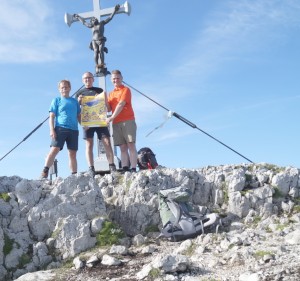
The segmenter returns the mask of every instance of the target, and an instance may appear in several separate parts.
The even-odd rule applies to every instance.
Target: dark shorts
[[[94,137],[94,133],[96,132],[99,140],[100,140],[104,137],[110,137],[110,133],[109,132],[108,127],[91,127],[87,129],[88,130],[83,129],[83,139],[92,138]]]
[[[61,151],[62,150],[64,146],[65,141],[68,149],[77,151],[78,149],[78,140],[79,132],[78,130],[74,130],[68,129],[61,127],[55,127],[56,137],[56,139],[51,141],[50,147],[59,147]]]

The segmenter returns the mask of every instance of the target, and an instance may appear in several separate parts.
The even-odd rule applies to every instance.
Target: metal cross
[[[90,44],[90,49],[94,50],[94,57],[96,69],[96,75],[100,77],[101,76],[107,76],[107,69],[104,60],[104,53],[108,51],[105,45],[106,39],[104,35],[104,27],[107,23],[111,21],[115,14],[120,13],[125,13],[130,14],[130,6],[127,1],[122,5],[117,5],[113,8],[101,9],[100,4],[100,0],[93,0],[93,11],[83,13],[79,14],[75,14],[71,15],[67,13],[65,15],[65,20],[66,24],[70,27],[73,22],[79,21],[85,26],[92,29],[93,33],[92,40]],[[111,15],[102,21],[101,16],[108,16],[106,15]],[[90,20],[89,22],[85,21],[88,19]]]
[[[70,14],[66,13],[64,19],[66,24],[70,27],[72,23],[80,20],[82,22],[86,25],[85,22],[86,20],[94,18],[99,19],[101,22],[101,17],[106,16],[112,15],[114,12],[115,14],[124,13],[130,15],[131,9],[130,4],[126,1],[115,13],[115,7],[111,8],[101,9],[100,4],[100,0],[93,0],[93,11],[76,14],[80,17],[75,17],[75,14]],[[101,141],[98,140],[98,158],[95,159],[94,163],[96,170],[103,170],[103,167],[108,167],[108,164],[106,158],[105,150]],[[106,76],[108,73],[105,67],[103,75],[97,75],[97,64],[96,67],[96,75],[99,79],[99,87],[103,89],[106,93]],[[115,154],[114,161],[117,167],[119,161],[117,157],[116,148],[113,154]],[[113,146],[113,140],[111,136],[111,142]],[[111,125],[109,130],[112,131]]]
[[[86,19],[91,19],[89,18],[95,17],[98,19],[99,19],[103,16],[107,16],[113,13],[114,9],[113,7],[111,8],[109,8],[101,9],[100,4],[100,0],[93,0],[93,11],[81,13],[77,14]],[[125,13],[129,15],[130,15],[131,9],[130,5],[127,0],[120,8],[117,12],[117,14],[120,13]],[[65,16],[65,23],[69,26],[71,26],[72,23],[78,21],[78,19],[74,19],[73,15],[66,13]]]

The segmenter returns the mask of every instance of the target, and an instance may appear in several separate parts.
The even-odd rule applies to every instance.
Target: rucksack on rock
[[[159,195],[159,211],[163,226],[161,233],[159,237],[163,237],[167,238],[172,241],[179,241],[184,240],[189,238],[193,238],[203,233],[205,228],[212,225],[218,221],[218,216],[214,213],[212,214],[202,215],[194,210],[188,201],[191,195],[189,189],[179,187],[177,188],[168,189],[164,190],[160,190]]]
[[[147,147],[143,147],[145,148],[141,148],[138,152],[138,159],[137,163],[139,167],[140,170],[151,169],[155,169],[158,165],[155,155],[151,149]]]

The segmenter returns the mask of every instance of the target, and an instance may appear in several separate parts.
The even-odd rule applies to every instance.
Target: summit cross
[[[76,14],[71,15],[67,13],[65,15],[65,20],[66,24],[70,27],[73,22],[79,21],[85,26],[92,29],[92,40],[90,44],[90,49],[94,51],[94,57],[96,68],[96,76],[106,76],[107,70],[104,60],[104,53],[108,53],[108,49],[105,46],[106,38],[104,35],[104,27],[107,23],[111,21],[115,14],[120,13],[125,13],[130,15],[130,6],[127,1],[122,5],[117,5],[113,8],[101,9],[100,4],[100,0],[93,0],[93,11]],[[102,20],[100,17],[109,16]]]
[[[96,73],[97,74],[93,75],[98,77],[99,85],[106,93],[106,75],[109,74],[106,67],[104,63],[104,52],[107,52],[107,48],[104,46],[106,39],[104,36],[104,25],[110,21],[115,14],[124,13],[130,16],[131,9],[130,5],[127,1],[122,5],[116,5],[115,7],[102,9],[100,5],[100,0],[93,0],[93,10],[91,11],[78,14],[71,14],[65,13],[64,19],[66,24],[70,27],[73,22],[79,21],[87,27],[92,28],[93,37],[89,47],[94,51],[94,55],[96,67]],[[102,142],[97,139],[98,145],[98,156],[95,160],[94,163],[96,171],[105,171],[109,169],[109,165],[106,156],[105,150]],[[114,164],[118,167],[120,161],[117,156],[116,146],[114,152]],[[114,147],[114,142],[111,134],[110,140],[113,147]],[[111,122],[109,129],[112,133],[112,127]],[[108,17],[103,20],[100,18],[106,16]],[[89,22],[85,21],[89,19]]]
[[[100,2],[100,0],[93,0],[93,11],[85,12],[77,14],[86,19],[89,19],[93,17],[99,19],[103,16],[107,16],[113,13],[114,9],[114,7],[101,9]],[[122,5],[121,5],[119,10],[115,13],[125,13],[129,15],[130,15],[131,9],[130,5],[127,1]],[[71,26],[72,23],[76,21],[78,21],[78,19],[76,19],[71,15],[67,13],[65,15],[65,23],[69,26]]]

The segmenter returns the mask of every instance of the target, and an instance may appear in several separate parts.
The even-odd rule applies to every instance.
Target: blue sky
[[[193,123],[199,128],[216,138],[256,163],[264,162],[281,166],[300,167],[299,146],[299,135],[300,65],[299,61],[300,39],[300,0],[237,0],[185,1],[153,0],[149,1],[131,0],[132,15],[119,14],[105,27],[106,45],[109,51],[105,58],[108,69],[120,69],[126,82],[172,111],[176,112]],[[26,140],[21,142],[31,131],[48,117],[48,111],[51,100],[58,95],[57,82],[65,78],[71,80],[73,93],[82,86],[81,76],[84,71],[94,71],[93,52],[88,48],[92,31],[77,22],[68,27],[64,21],[65,11],[71,14],[90,11],[93,7],[93,0],[2,0],[0,12],[0,62],[2,87],[1,91],[0,158],[20,142],[22,143],[0,162],[0,176],[16,175],[30,179],[39,178],[50,143],[48,120]],[[156,153],[159,164],[173,168],[197,168],[209,165],[240,164],[248,161],[197,130],[190,127],[174,117],[167,119],[168,112],[136,92],[132,90],[134,108],[138,127],[137,148],[148,146]],[[65,177],[69,175],[67,148],[58,154],[59,176]],[[85,145],[80,131],[78,158],[79,171],[86,171]],[[112,0],[101,0],[101,8],[113,7],[120,2]],[[165,124],[147,137],[147,134],[164,122]],[[113,89],[108,76],[107,91]]]

